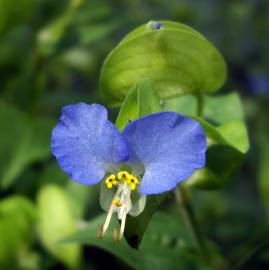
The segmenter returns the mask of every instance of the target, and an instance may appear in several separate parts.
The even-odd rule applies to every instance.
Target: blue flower
[[[135,121],[130,122],[121,133],[117,129],[107,118],[107,111],[103,106],[96,104],[88,105],[83,103],[63,107],[59,123],[52,131],[52,150],[61,168],[75,181],[84,185],[95,185],[103,180],[107,188],[115,191],[115,195],[110,206],[108,216],[105,224],[101,229],[101,237],[106,232],[113,211],[118,213],[118,218],[122,220],[121,224],[125,224],[126,215],[132,212],[131,192],[135,192],[143,198],[147,195],[163,193],[176,187],[178,183],[188,178],[197,169],[203,167],[205,163],[206,137],[203,129],[199,123],[191,119],[173,112],[165,112],[157,113],[143,117]],[[127,169],[121,170],[123,164]]]

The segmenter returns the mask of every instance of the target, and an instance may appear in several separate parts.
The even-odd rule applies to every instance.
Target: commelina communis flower
[[[162,112],[148,115],[131,122],[120,133],[107,117],[107,111],[103,106],[96,104],[87,105],[84,102],[63,107],[59,122],[53,130],[52,135],[52,150],[60,167],[73,180],[83,185],[95,185],[102,181],[102,187],[114,193],[109,203],[108,214],[105,223],[99,229],[99,236],[103,237],[109,225],[113,213],[116,212],[121,223],[120,232],[116,234],[118,239],[122,239],[127,214],[136,216],[144,209],[146,195],[159,194],[173,189],[182,181],[192,175],[195,170],[204,166],[205,162],[205,154],[207,145],[204,131],[200,124],[194,120],[173,112]]]

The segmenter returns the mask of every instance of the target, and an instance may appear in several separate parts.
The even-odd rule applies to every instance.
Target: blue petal
[[[124,138],[129,148],[129,162],[135,166],[142,163],[144,167],[145,173],[142,180],[140,190],[141,194],[158,194],[172,189],[176,187],[178,183],[192,175],[195,169],[202,168],[205,164],[205,154],[207,146],[205,132],[199,123],[191,119],[172,112],[164,112],[150,115],[130,123],[122,132]]]
[[[100,182],[111,166],[116,165],[127,160],[128,156],[127,148],[122,136],[113,124],[107,120],[107,111],[103,106],[96,104],[88,105],[84,103],[66,106],[62,108],[62,113],[59,122],[52,132],[52,150],[61,168],[75,181],[85,185],[92,185]]]

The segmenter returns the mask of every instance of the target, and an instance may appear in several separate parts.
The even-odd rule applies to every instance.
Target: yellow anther
[[[117,229],[115,228],[113,232],[114,240],[117,241],[119,240],[119,233]]]
[[[133,175],[129,175],[129,176],[126,182],[128,182],[126,183],[130,186],[131,190],[135,190],[136,189],[136,185],[140,183],[138,179],[139,178],[134,177]]]
[[[121,181],[127,181],[128,177],[129,177],[129,173],[126,171],[121,171],[117,174],[117,178]]]
[[[97,232],[97,238],[102,239],[103,237],[103,225],[99,225]]]
[[[118,207],[122,206],[122,204],[119,197],[116,198],[111,202]]]
[[[110,176],[106,178],[105,182],[107,186],[107,188],[111,189],[112,187],[117,185],[118,183],[116,179],[116,175],[112,174]]]

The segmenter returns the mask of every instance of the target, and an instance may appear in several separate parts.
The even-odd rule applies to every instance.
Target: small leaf
[[[235,120],[244,120],[244,114],[243,107],[239,94],[235,92],[231,92],[231,93],[225,95],[213,96],[205,96],[205,108],[204,117],[207,119],[211,119],[217,124],[223,124],[230,121]]]
[[[49,185],[42,188],[38,195],[38,202],[39,216],[38,229],[42,243],[49,252],[61,261],[70,269],[77,269],[80,263],[81,250],[79,245],[73,244],[62,244],[57,242],[67,236],[75,232],[77,228],[76,224],[77,220],[76,212],[74,213],[71,200],[66,192],[61,188],[57,186],[53,185]]]
[[[204,127],[207,137],[210,141],[210,144],[222,144],[229,145],[237,150],[243,154],[244,154],[248,151],[249,147],[248,135],[246,127],[244,123],[240,120],[231,121],[224,124],[216,127],[212,125],[208,122],[198,117],[191,117],[193,118],[199,122]]]
[[[222,136],[226,141],[229,144],[240,152],[246,154],[249,148],[249,143],[247,130],[244,122],[240,120],[234,120],[236,121],[231,121],[218,127],[217,126],[217,130]]]
[[[121,131],[129,122],[137,119],[145,115],[161,111],[160,101],[155,92],[153,85],[150,80],[146,80],[132,87],[128,95],[121,106],[119,114],[117,118],[116,123],[117,128]]]
[[[131,121],[136,119],[139,118],[139,114],[138,97],[139,86],[135,85],[130,91],[128,95],[124,101],[123,102],[121,107],[115,124],[116,124],[116,126],[120,131],[124,129],[127,124]]]
[[[223,58],[210,42],[205,39],[200,33],[185,25],[167,21],[161,21],[161,29],[154,29],[151,22],[136,29],[129,33],[108,56],[103,65],[100,80],[100,90],[107,103],[114,106],[119,106],[128,93],[129,89],[134,85],[146,79],[150,79],[154,84],[157,94],[162,99],[184,94],[212,93],[218,90],[224,82],[226,75],[226,67]]]
[[[235,120],[244,120],[244,116],[243,107],[240,98],[240,96],[236,93],[233,92],[228,94],[215,96],[203,96],[204,102],[203,118],[204,118],[216,124],[223,124],[230,121]],[[196,116],[197,101],[196,96],[186,95],[170,99],[164,100],[163,109],[165,111],[174,111],[184,115]]]

